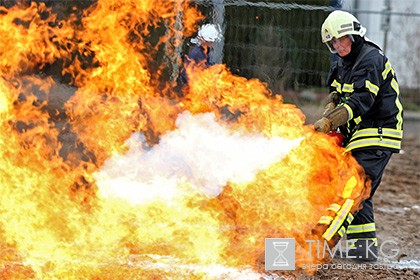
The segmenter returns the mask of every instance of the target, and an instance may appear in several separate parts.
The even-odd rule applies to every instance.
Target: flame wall
[[[325,210],[332,202],[342,199],[343,188],[350,177],[358,180],[350,196],[356,200],[355,209],[366,191],[363,173],[353,158],[325,136],[313,132],[312,128],[304,125],[304,116],[295,106],[283,103],[280,95],[274,95],[261,81],[234,76],[223,64],[204,69],[194,66],[189,70],[190,84],[181,95],[173,92],[173,83],[164,79],[169,65],[156,63],[160,51],[170,55],[172,47],[180,43],[169,40],[175,32],[175,4],[183,13],[183,37],[192,35],[203,15],[188,1],[108,1],[98,1],[86,10],[78,10],[76,6],[67,18],[60,18],[43,3],[20,4],[0,9],[0,121],[0,179],[0,274],[2,279],[112,279],[201,278],[210,276],[209,267],[220,266],[259,269],[258,258],[264,251],[264,237],[293,237],[300,241],[311,238],[311,230]],[[300,141],[280,158],[267,160],[264,169],[255,171],[247,182],[227,179],[218,195],[207,196],[197,191],[200,182],[186,176],[176,183],[176,190],[182,190],[182,195],[174,194],[169,201],[160,197],[140,203],[130,203],[122,197],[102,194],[98,189],[101,171],[114,160],[130,151],[129,137],[136,131],[144,135],[143,149],[137,145],[133,152],[141,154],[162,144],[165,135],[181,130],[176,123],[179,113],[197,115],[213,113],[211,122],[222,126],[227,138],[236,135],[235,141],[251,135],[271,141]],[[307,262],[305,248],[297,246],[298,261]],[[168,182],[163,180],[153,190],[163,193]],[[124,171],[113,165],[114,172]],[[125,184],[116,185],[124,192]],[[198,137],[197,145],[206,140]]]

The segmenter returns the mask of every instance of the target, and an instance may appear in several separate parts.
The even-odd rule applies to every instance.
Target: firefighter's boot
[[[352,247],[348,250],[346,258],[359,262],[375,262],[377,261],[378,253],[378,248],[376,240],[357,240]]]

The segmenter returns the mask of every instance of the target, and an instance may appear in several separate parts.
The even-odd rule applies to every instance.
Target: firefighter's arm
[[[350,117],[350,119],[356,118],[363,115],[371,108],[375,101],[376,96],[377,95],[373,93],[365,89],[366,90],[361,90],[357,91],[346,101],[346,105],[348,106]]]
[[[360,65],[360,68],[353,73],[353,87],[354,91],[350,97],[346,102],[347,107],[349,110],[350,119],[356,118],[363,115],[368,112],[375,102],[380,89],[380,85],[383,81],[382,72],[377,69],[382,69],[383,65],[379,61],[383,58],[379,58],[379,60],[377,59],[363,61]]]
[[[314,124],[314,128],[316,131],[326,133],[346,123],[349,119],[349,113],[347,107],[348,106],[339,106],[329,112],[328,112],[319,120]]]

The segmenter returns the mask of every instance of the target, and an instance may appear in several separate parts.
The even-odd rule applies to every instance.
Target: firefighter
[[[188,83],[188,79],[187,75],[186,68],[192,62],[203,67],[207,67],[215,64],[211,59],[209,53],[215,42],[220,41],[221,33],[217,25],[211,24],[204,24],[199,28],[198,33],[196,38],[191,39],[192,46],[183,60],[184,66],[180,74],[180,83],[183,85]]]
[[[347,239],[355,245],[348,253],[350,258],[360,261],[376,261],[378,248],[372,198],[380,183],[385,168],[392,154],[400,151],[403,132],[403,108],[396,74],[390,62],[379,47],[365,36],[366,30],[355,16],[345,11],[336,10],[329,14],[322,25],[321,30],[322,43],[325,43],[330,52],[338,55],[338,59],[331,67],[327,82],[330,91],[322,118],[314,123],[314,129],[319,132],[327,133],[336,129],[344,135],[343,145],[352,155],[364,169],[365,173],[370,177],[372,186],[370,197],[362,203],[363,208],[343,221],[339,228],[330,226],[330,230],[336,230],[342,237],[345,232]],[[328,236],[335,233],[331,232]]]

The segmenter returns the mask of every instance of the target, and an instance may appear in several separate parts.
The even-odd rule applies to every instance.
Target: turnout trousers
[[[350,225],[349,224],[346,230],[347,240],[357,242],[364,241],[364,244],[375,243],[371,245],[377,246],[376,229],[374,219],[374,214],[372,198],[376,191],[381,181],[385,168],[391,157],[392,153],[391,151],[370,149],[368,150],[352,151],[352,155],[363,168],[365,172],[371,179],[371,190],[370,197],[362,203],[363,208],[354,214],[354,218]]]

